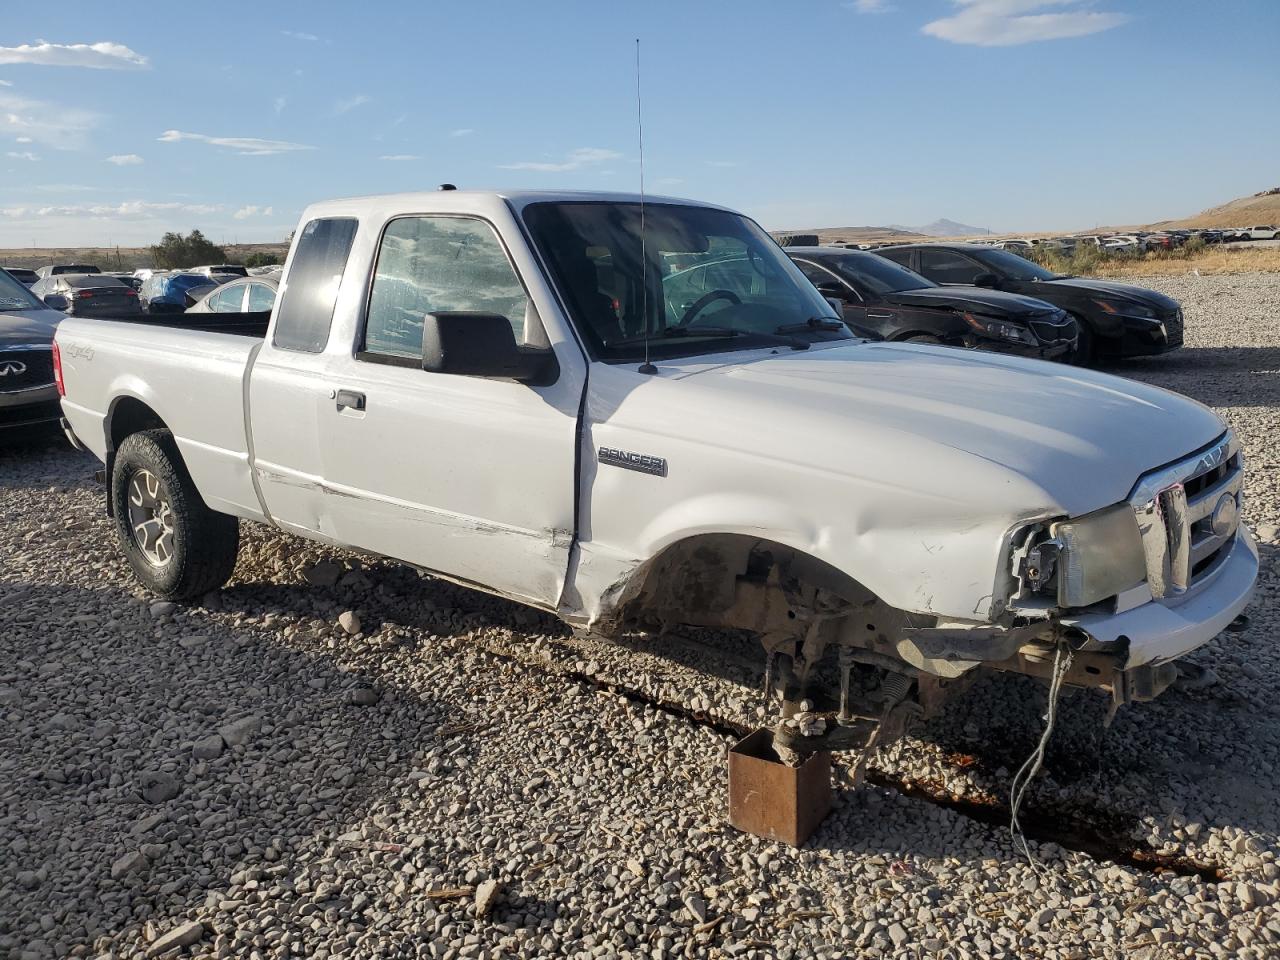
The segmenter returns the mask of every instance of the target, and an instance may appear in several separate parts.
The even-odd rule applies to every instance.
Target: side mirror
[[[978,287],[995,288],[998,286],[998,278],[994,273],[986,272],[977,275],[973,280],[973,285]]]
[[[559,374],[553,350],[545,348],[520,347],[517,343],[509,321],[501,315],[462,311],[430,313],[423,318],[422,368],[428,372],[477,377],[511,379],[531,385],[541,386],[553,383]]]
[[[835,316],[843,318],[844,314],[844,302],[838,298],[830,296],[825,298],[834,312]]]
[[[69,305],[68,299],[62,294],[51,293],[44,296],[43,301],[46,305],[56,310],[65,312]]]
[[[825,298],[837,300],[842,302],[850,298],[847,289],[842,285],[836,281],[822,281],[816,284],[817,289]]]

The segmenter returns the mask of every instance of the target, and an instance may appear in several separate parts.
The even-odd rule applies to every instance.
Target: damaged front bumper
[[[1071,668],[1065,679],[1067,685],[1100,689],[1111,694],[1116,705],[1155,698],[1178,678],[1177,660],[1218,636],[1244,609],[1251,599],[1259,569],[1258,550],[1248,528],[1241,524],[1226,557],[1188,593],[1171,599],[1127,598],[1131,606],[1116,612],[1089,612],[1053,620],[1039,620],[1013,627],[950,623],[922,629],[904,629],[896,652],[903,660],[939,677],[956,678],[979,666],[1048,679],[1057,645],[1065,641],[1073,651]]]
[[[1112,614],[1092,613],[1061,620],[1063,625],[1081,631],[1103,648],[1122,646],[1127,650],[1125,668],[1166,663],[1183,656],[1213,639],[1244,610],[1252,596],[1259,569],[1258,551],[1252,536],[1245,525],[1241,524],[1229,555],[1214,574],[1189,593],[1170,601],[1149,601],[1124,612]]]

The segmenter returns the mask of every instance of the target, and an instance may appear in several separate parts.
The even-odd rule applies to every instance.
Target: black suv
[[[856,332],[869,331],[885,339],[939,343],[1047,359],[1066,359],[1076,350],[1076,324],[1067,314],[1052,305],[1028,297],[973,287],[942,287],[920,275],[869,252],[830,247],[786,247],[785,251],[825,297],[841,301],[844,320]]]
[[[1078,363],[1114,358],[1159,354],[1183,345],[1183,312],[1178,302],[1158,292],[1128,284],[1056,274],[1016,254],[1003,250],[972,244],[929,244],[896,245],[876,250],[877,254],[915,271],[940,284],[974,285],[1032,296],[1069,312],[1079,323]]]

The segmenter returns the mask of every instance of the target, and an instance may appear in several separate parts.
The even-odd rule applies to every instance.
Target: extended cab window
[[[427,313],[467,311],[501,315],[509,321],[517,342],[523,342],[527,296],[493,229],[483,221],[469,217],[423,216],[399,218],[388,224],[381,243],[369,301],[363,352],[370,355],[417,359],[422,357],[423,321]]]
[[[311,220],[302,229],[285,284],[285,290],[275,321],[272,345],[283,349],[312,353],[322,352],[326,344],[338,293],[356,231],[357,221],[349,217]]]

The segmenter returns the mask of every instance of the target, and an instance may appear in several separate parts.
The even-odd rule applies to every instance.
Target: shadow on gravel
[[[1105,372],[1146,382],[1185,394],[1207,405],[1217,407],[1280,407],[1280,347],[1237,347],[1231,348],[1185,347],[1171,353],[1155,357],[1118,361],[1106,367]]]
[[[247,867],[299,871],[298,861],[364,821],[378,805],[388,784],[404,778],[436,740],[436,730],[450,713],[429,699],[388,689],[374,705],[354,706],[351,691],[371,683],[320,652],[295,649],[263,623],[227,626],[198,608],[180,608],[172,619],[154,620],[147,605],[118,591],[0,582],[0,686],[17,689],[21,700],[0,705],[0,819],[8,852],[0,860],[0,941],[7,933],[19,946],[43,938],[53,955],[66,956],[74,945],[202,902],[209,890],[226,889],[231,872]],[[66,924],[42,933],[41,917],[66,915]],[[196,759],[196,744],[216,757]]]

